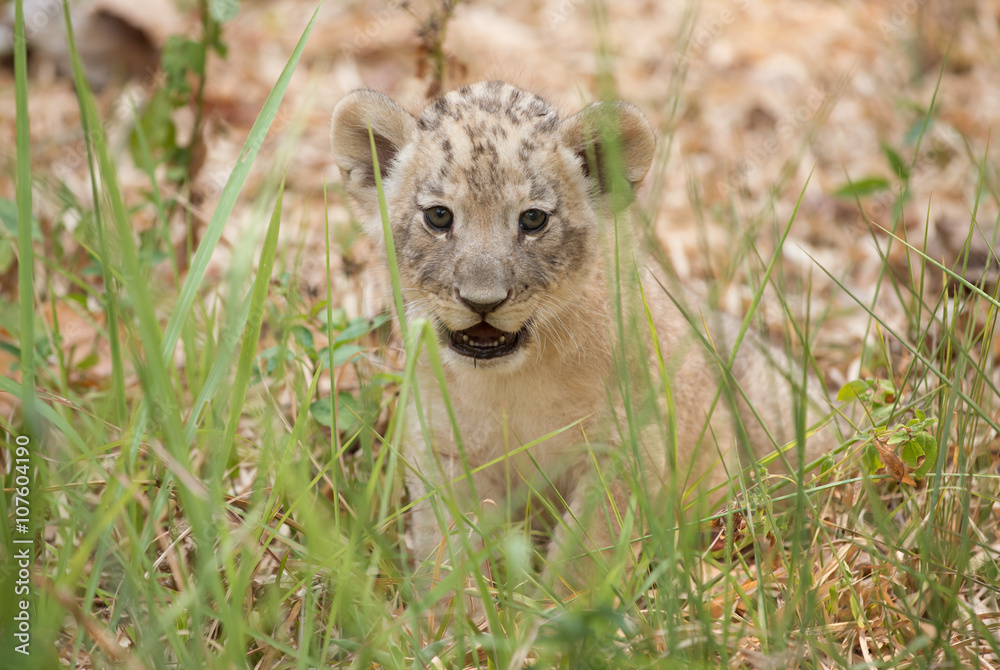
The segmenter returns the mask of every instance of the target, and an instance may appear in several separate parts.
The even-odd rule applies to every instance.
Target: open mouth
[[[521,346],[523,338],[527,335],[525,326],[513,333],[502,331],[483,321],[473,327],[458,331],[450,332],[448,341],[452,350],[462,355],[482,360],[496,358],[511,354]]]

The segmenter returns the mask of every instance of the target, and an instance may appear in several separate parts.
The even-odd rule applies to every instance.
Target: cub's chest
[[[517,452],[517,460],[530,460],[527,453],[542,460],[585,447],[588,440],[600,439],[595,431],[602,423],[607,412],[603,381],[580,379],[589,375],[553,376],[532,375],[525,378],[507,378],[483,380],[482,376],[463,375],[451,380],[449,392],[455,417],[469,462],[481,465],[506,454]],[[431,425],[439,450],[443,446],[456,448],[452,426],[436,382],[429,379],[430,383],[421,386],[429,391]],[[535,441],[541,441],[525,450],[521,447]]]

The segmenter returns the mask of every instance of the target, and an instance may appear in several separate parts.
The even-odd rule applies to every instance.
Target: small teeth
[[[507,336],[501,336],[497,339],[493,340],[479,340],[471,337],[467,334],[463,333],[460,338],[462,343],[480,347],[497,347],[506,344],[508,340]]]

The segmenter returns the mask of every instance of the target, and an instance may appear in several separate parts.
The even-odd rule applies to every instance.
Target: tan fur
[[[428,489],[454,487],[463,513],[480,514],[484,501],[523,510],[528,490],[567,502],[568,509],[554,539],[551,561],[576,552],[579,519],[595,519],[584,529],[589,549],[611,546],[618,531],[611,508],[591,515],[590,493],[608,490],[596,483],[595,460],[611,477],[616,471],[606,454],[622,441],[611,418],[623,419],[621,401],[614,402],[614,350],[618,346],[604,261],[609,248],[609,195],[629,194],[650,168],[656,139],[645,117],[629,103],[597,104],[563,120],[545,101],[506,84],[491,81],[448,93],[415,119],[385,95],[365,90],[347,95],[333,111],[332,142],[347,190],[358,203],[369,235],[382,240],[367,125],[375,134],[408,318],[425,317],[439,328],[441,354],[465,454],[460,453],[438,384],[424,362],[420,365],[418,385],[430,443],[426,443],[415,409],[410,406],[404,455],[413,468],[406,477],[410,497],[417,500],[408,536],[409,549],[418,562],[436,556],[443,536],[435,506],[449,528],[452,516]],[[767,360],[771,352],[749,336],[732,369],[736,384],[749,394],[773,440],[742,400],[734,414],[724,394],[709,418],[720,384],[719,368],[677,308],[649,276],[642,277],[668,370],[677,432],[677,481],[671,483],[670,460],[661,422],[650,421],[642,434],[642,463],[631,465],[650,495],[683,495],[675,486],[702,491],[727,481],[740,467],[737,414],[759,456],[792,439],[792,391]],[[464,331],[484,318],[468,305],[500,302],[484,319],[501,331],[514,332],[529,323],[530,335],[520,349],[505,357],[474,361],[448,348],[447,332]],[[601,164],[612,156],[606,128],[616,131],[625,182],[609,184]],[[729,320],[709,318],[715,346],[725,357],[738,329]],[[543,234],[528,234],[518,227],[519,215],[532,207],[551,213]],[[422,210],[443,205],[454,213],[453,227],[442,233],[424,222]],[[645,354],[630,357],[629,384],[645,375],[658,367],[647,345]],[[613,504],[624,515],[630,491],[623,474],[608,482]],[[831,436],[818,436],[809,443],[808,458],[831,446]],[[525,444],[571,425],[570,429],[504,459]],[[586,569],[567,568],[568,581],[579,587]],[[474,497],[462,474],[499,460],[473,475]]]

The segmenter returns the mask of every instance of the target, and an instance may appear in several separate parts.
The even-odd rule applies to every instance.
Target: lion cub
[[[719,320],[711,341],[719,355],[712,354],[674,303],[651,278],[643,282],[671,389],[668,403],[659,371],[652,349],[627,356],[626,373],[616,372],[618,339],[609,271],[605,264],[612,229],[611,196],[634,189],[646,175],[654,156],[655,136],[645,116],[630,103],[597,103],[566,119],[541,98],[500,81],[462,87],[436,100],[416,118],[382,93],[360,89],[341,99],[332,116],[332,144],[346,189],[357,204],[369,235],[383,240],[368,126],[373,131],[408,319],[426,318],[436,331],[459,440],[439,385],[425,360],[417,368],[422,418],[411,403],[403,455],[410,467],[405,479],[414,507],[406,543],[415,560],[449,561],[443,531],[471,536],[488,507],[513,516],[529,507],[560,510],[549,553],[550,566],[584,550],[603,560],[600,550],[614,545],[634,492],[679,497],[723,484],[746,463],[750,448],[759,457],[794,439],[792,388],[767,360],[775,353],[748,337],[727,378],[732,393],[720,393],[720,359],[727,362],[737,328]],[[625,420],[619,381],[641,380],[659,392],[659,417],[641,431],[638,447],[620,447],[629,435]],[[551,569],[553,580],[581,587],[589,572],[577,558]],[[810,438],[807,459],[830,446],[829,437]],[[617,181],[601,166],[617,155]],[[458,507],[444,501],[454,494]]]

